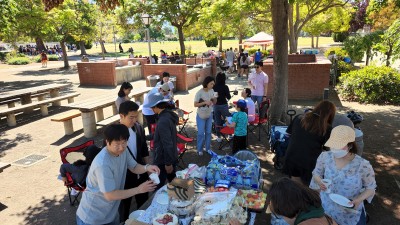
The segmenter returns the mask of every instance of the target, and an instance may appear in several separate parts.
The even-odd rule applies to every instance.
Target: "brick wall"
[[[288,55],[288,62],[291,63],[305,63],[316,62],[316,55],[312,54],[308,55],[302,54],[290,54],[292,55]]]
[[[176,90],[187,90],[186,81],[187,76],[186,69],[186,64],[147,64],[142,66],[143,70],[143,76],[146,80],[146,86],[150,86],[149,82],[147,78],[150,75],[160,75],[160,78],[163,72],[169,72],[171,76],[175,76],[177,77]]]
[[[151,75],[157,75],[161,76],[163,72],[169,72],[171,76],[176,76],[176,85],[175,89],[179,91],[185,91],[198,85],[201,84],[204,78],[212,74],[212,67],[206,67],[202,69],[196,69],[198,68],[190,69],[188,73],[186,64],[147,64],[142,67],[144,72],[143,75],[146,80],[146,86],[151,86],[147,78],[147,77]]]
[[[102,61],[101,63],[97,62],[78,62],[77,64],[80,83],[81,85],[96,86],[117,86],[115,66],[116,62],[114,61]]]
[[[329,73],[331,62],[325,58],[318,58],[317,62],[313,63],[289,63],[288,72],[288,99],[300,99],[305,100],[318,99],[322,99],[324,88],[329,88]],[[272,96],[273,91],[274,77],[273,68],[273,64],[269,62],[265,62],[263,67],[263,71],[267,73],[269,77],[268,92],[268,96]]]

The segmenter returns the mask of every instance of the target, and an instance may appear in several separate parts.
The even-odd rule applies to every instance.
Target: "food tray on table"
[[[251,190],[238,190],[236,199],[234,200],[236,201],[243,207],[247,207],[249,211],[257,212],[261,212],[265,207],[266,200],[267,194],[262,192],[263,191]],[[242,198],[243,199],[245,200],[243,202]]]

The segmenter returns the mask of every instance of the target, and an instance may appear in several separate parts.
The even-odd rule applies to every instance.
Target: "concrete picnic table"
[[[2,104],[1,101],[2,102],[14,99],[20,99],[22,105],[32,103],[32,94],[46,93],[48,92],[52,98],[54,97],[58,97],[59,95],[59,90],[70,85],[69,83],[64,83],[66,84],[52,84],[44,85],[28,88],[5,92],[0,92],[0,105]],[[62,104],[59,102],[54,102],[53,105],[55,106],[59,106]],[[44,95],[38,97],[39,101],[43,100],[44,99]],[[10,104],[8,104],[8,108],[13,107],[16,105]],[[32,108],[31,110],[27,110],[27,112],[32,111],[34,110]]]
[[[115,104],[116,96],[105,95],[105,96],[87,99],[80,102],[75,103],[67,105],[66,107],[77,109],[81,111],[82,121],[84,133],[84,137],[91,138],[97,134],[96,123],[97,122],[104,120],[104,114],[103,109],[107,107],[112,106],[113,111],[113,115],[118,114],[117,108]],[[144,94],[151,90],[151,87],[144,87],[142,88],[136,89],[131,92],[130,97],[134,97],[134,101],[135,100],[143,104],[144,98]]]

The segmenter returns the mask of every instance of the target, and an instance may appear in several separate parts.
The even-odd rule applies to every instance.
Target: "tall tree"
[[[15,31],[15,26],[14,26],[16,19],[16,15],[18,11],[17,3],[13,0],[5,0],[0,2],[0,40],[10,41],[13,43],[15,43]]]
[[[169,22],[173,26],[177,28],[179,40],[181,54],[185,54],[185,48],[184,41],[185,39],[183,31],[184,28],[194,24],[198,18],[199,11],[201,7],[201,0],[187,0],[183,1],[179,0],[170,0],[166,1],[162,0],[150,0],[146,1],[146,5],[150,12],[146,12],[154,16],[158,15],[161,19]]]
[[[371,1],[367,10],[368,18],[370,20],[372,27],[371,31],[383,30],[387,30],[390,26],[395,20],[400,18],[400,4],[398,8],[397,6],[396,8],[396,3],[394,0],[390,0],[385,3],[387,4],[381,4],[381,0],[373,0],[375,1]]]
[[[325,12],[329,9],[335,7],[342,7],[346,5],[350,0],[292,0],[293,3],[289,4],[289,33],[290,53],[296,53],[298,45],[298,40],[300,33],[305,25],[310,22],[311,19],[320,14]]]
[[[277,124],[281,121],[286,122],[286,116],[285,111],[287,110],[288,102],[288,51],[287,53],[288,45],[288,22],[287,24],[288,19],[289,5],[287,0],[271,0],[272,22],[273,27],[274,45],[274,61],[273,65],[274,77],[273,104],[271,104],[270,115],[270,120],[272,124]]]
[[[75,40],[79,42],[81,53],[81,55],[86,55],[85,43],[90,42],[94,40],[97,32],[97,28],[96,24],[98,16],[97,6],[92,5],[87,2],[81,0],[77,0],[74,4],[75,13],[77,25],[73,32],[71,32],[71,35]]]
[[[376,45],[376,47],[381,53],[385,55],[386,66],[390,66],[391,62],[400,58],[400,19],[397,19],[384,33],[381,37],[381,42]]]
[[[367,10],[369,3],[370,0],[357,0],[351,3],[351,4],[353,7],[355,11],[355,12],[351,21],[350,22],[350,32],[356,32],[364,27],[364,26],[366,22],[367,14]]]

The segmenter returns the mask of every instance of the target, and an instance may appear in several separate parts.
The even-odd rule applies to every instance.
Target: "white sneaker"
[[[203,152],[201,151],[202,152],[198,152],[199,157],[200,156],[203,156]]]
[[[222,142],[222,138],[217,137],[219,138],[216,139],[218,143],[221,143]]]

